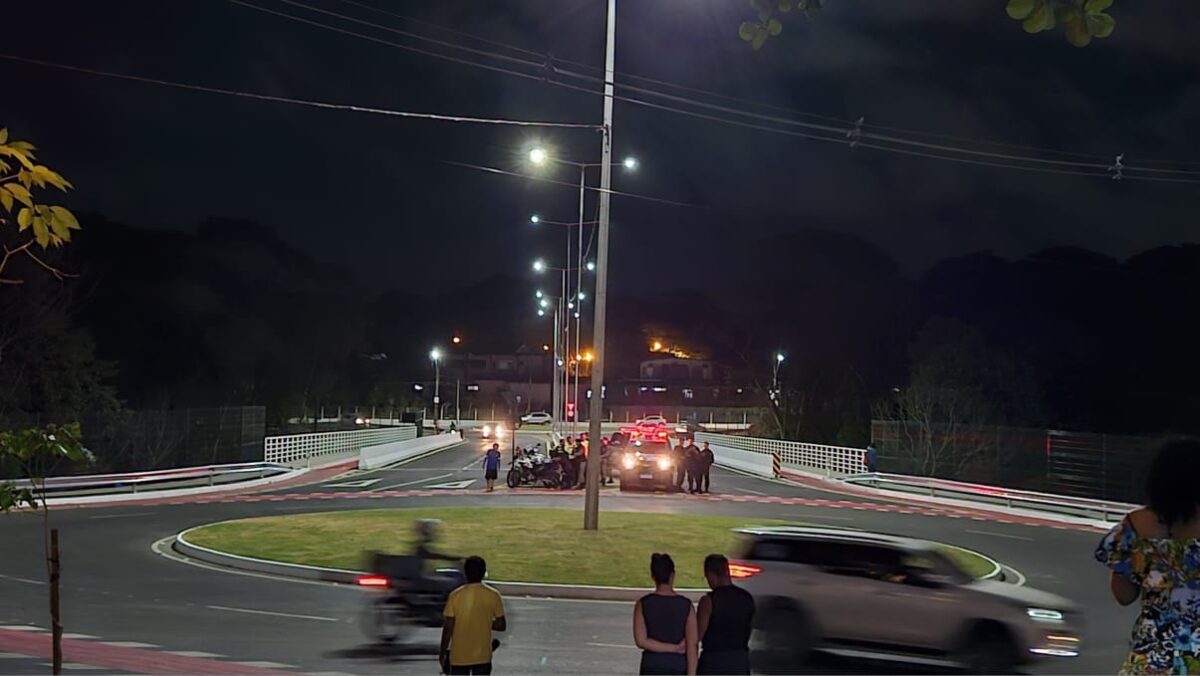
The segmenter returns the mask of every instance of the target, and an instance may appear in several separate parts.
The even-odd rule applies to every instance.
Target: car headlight
[[[636,464],[636,459],[633,455],[627,454],[623,457],[622,463],[624,468],[628,470],[634,468]]]
[[[491,436],[492,432],[492,429],[490,425],[485,425],[482,429],[482,435],[486,437]]]
[[[1028,607],[1026,610],[1028,617],[1035,622],[1052,623],[1060,623],[1064,621],[1064,616],[1062,612],[1058,610],[1052,609],[1033,607]]]
[[[671,468],[672,464],[670,459],[666,457],[660,457],[657,462],[658,468],[661,470],[668,470]]]
[[[498,425],[495,429],[495,436],[498,438],[502,438],[505,431],[503,427]]]

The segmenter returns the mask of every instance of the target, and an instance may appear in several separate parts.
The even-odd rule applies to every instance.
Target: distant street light
[[[434,417],[434,425],[435,433],[440,431],[439,426],[440,390],[440,365],[441,353],[439,349],[433,348],[429,354],[431,360],[434,364],[435,368],[435,390],[433,399]]]
[[[539,299],[543,298],[544,293],[540,290],[535,291],[535,297]]]
[[[534,224],[536,224],[540,223],[541,219],[541,217],[537,214],[532,214],[529,218],[530,222]]]
[[[596,265],[594,261],[588,261],[586,264],[586,269],[589,271],[595,271],[596,269]]]
[[[637,159],[631,156],[627,157],[623,160],[623,165],[626,170],[633,171],[637,169],[639,164]]]
[[[462,340],[461,336],[456,335],[452,337],[452,343],[456,345],[461,344]]]
[[[545,263],[542,259],[538,259],[533,262],[532,266],[533,270],[539,273],[545,271],[546,267],[547,267]]]
[[[529,153],[529,158],[532,163],[539,166],[545,164],[549,158],[548,154],[543,148],[534,148]]]

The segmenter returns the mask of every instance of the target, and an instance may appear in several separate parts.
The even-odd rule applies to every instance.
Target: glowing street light
[[[430,358],[434,364],[435,368],[435,390],[433,399],[434,417],[434,426],[435,432],[439,431],[440,395],[440,365],[441,353],[438,348],[432,348],[429,354]]]
[[[549,305],[548,299],[542,298],[539,304],[542,309],[547,308]]]
[[[536,224],[540,223],[541,219],[540,215],[539,215],[535,213],[530,216],[529,219],[531,223]]]
[[[541,166],[545,164],[549,158],[548,154],[543,148],[534,148],[529,153],[529,160],[535,165]]]
[[[584,300],[586,297],[585,293],[582,291],[580,291],[577,296],[578,300]]]
[[[639,165],[638,161],[635,157],[629,156],[624,159],[622,164],[626,170],[633,171],[637,169]]]
[[[462,340],[461,336],[456,335],[452,337],[451,342],[456,345],[462,344]]]
[[[537,290],[535,293],[535,297],[539,299],[543,298],[544,294],[541,290]]]
[[[596,267],[596,265],[594,261],[588,261],[586,264],[586,269],[589,271],[595,271]]]
[[[777,353],[776,355],[776,359],[777,363],[781,363],[785,361],[785,355],[781,353]]]
[[[533,262],[532,267],[535,272],[544,272],[547,267],[545,261],[541,259],[538,259]]]

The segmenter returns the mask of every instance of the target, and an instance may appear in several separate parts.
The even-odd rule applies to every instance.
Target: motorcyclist
[[[458,580],[442,575],[438,575],[435,570],[431,570],[429,563],[435,561],[444,561],[456,564],[460,562],[461,558],[442,553],[432,547],[439,534],[441,522],[435,519],[422,519],[415,522],[416,542],[414,549],[414,554],[420,561],[421,577],[417,582],[419,588],[424,590],[449,592],[458,585]]]

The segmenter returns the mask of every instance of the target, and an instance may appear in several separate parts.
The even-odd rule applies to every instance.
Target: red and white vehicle
[[[663,416],[658,415],[644,417],[630,425],[624,426],[619,430],[635,444],[642,442],[649,443],[667,443],[672,431],[671,427]]]

